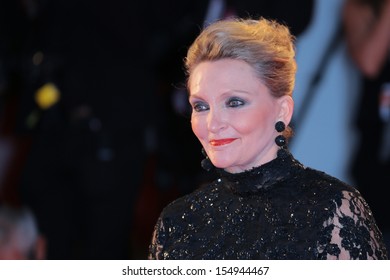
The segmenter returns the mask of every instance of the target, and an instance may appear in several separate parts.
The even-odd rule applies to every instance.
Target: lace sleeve
[[[149,246],[149,250],[148,259],[151,260],[156,260],[163,259],[163,257],[162,253],[163,249],[164,231],[164,226],[161,218],[159,218],[154,228],[154,230],[152,236],[151,244]]]
[[[322,252],[326,254],[326,259],[387,259],[387,254],[382,235],[377,226],[371,211],[369,207],[359,192],[353,192],[343,191],[340,199],[334,201],[333,216],[324,222],[324,228],[330,235],[330,243],[328,238],[327,245],[320,246]]]

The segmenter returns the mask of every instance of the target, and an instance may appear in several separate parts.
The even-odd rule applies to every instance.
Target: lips
[[[235,140],[237,139],[235,138],[227,138],[225,139],[220,139],[216,140],[214,139],[209,141],[209,143],[213,146],[220,146],[228,144],[234,141]]]

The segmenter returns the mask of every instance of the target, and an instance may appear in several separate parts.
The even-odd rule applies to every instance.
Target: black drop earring
[[[275,138],[275,142],[279,147],[284,148],[286,147],[286,139],[284,135],[280,134]],[[276,121],[275,127],[276,131],[280,133],[284,131],[286,127],[284,123],[285,122],[279,121],[277,123]]]
[[[205,150],[204,149],[204,148],[201,149],[203,156],[205,156],[205,160],[204,158],[201,162],[201,166],[204,170],[209,171],[214,167],[209,158]]]

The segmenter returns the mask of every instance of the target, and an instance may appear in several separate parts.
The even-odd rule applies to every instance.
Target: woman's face
[[[222,168],[231,173],[235,173],[250,169],[265,163],[275,158],[278,148],[273,140],[278,134],[273,126],[279,120],[286,121],[281,116],[283,110],[281,105],[283,98],[273,98],[268,89],[256,76],[250,65],[240,60],[222,59],[222,60],[202,62],[194,68],[189,81],[189,101],[193,109],[191,118],[192,128],[195,134],[203,146],[213,164],[218,168]]]

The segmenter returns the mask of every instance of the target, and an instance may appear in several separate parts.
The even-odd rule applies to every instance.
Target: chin
[[[225,169],[231,167],[232,165],[231,161],[217,160],[213,159],[215,160],[211,160],[211,161],[215,167],[222,169]]]

